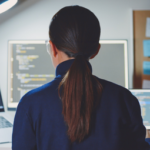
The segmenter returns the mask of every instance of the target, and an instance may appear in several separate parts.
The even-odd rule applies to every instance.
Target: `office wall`
[[[89,9],[94,12],[100,21],[102,31],[101,34],[101,39],[128,39],[129,74],[129,87],[132,88],[133,63],[133,59],[132,30],[132,9],[138,9],[143,10],[149,9],[150,4],[150,0],[91,0],[35,0],[27,0],[19,6],[10,11],[13,13],[6,16],[10,16],[5,19],[0,20],[0,85],[4,101],[5,109],[7,104],[7,41],[13,39],[13,40],[22,39],[48,39],[48,27],[51,19],[54,14],[61,8],[67,5],[80,5],[85,7]],[[11,115],[14,115],[15,112],[10,112]]]

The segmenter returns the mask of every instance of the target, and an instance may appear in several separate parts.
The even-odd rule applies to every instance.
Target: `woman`
[[[71,6],[69,7],[65,7],[56,13],[52,19],[49,29],[50,45],[50,53],[53,64],[56,69],[56,76],[54,80],[42,86],[27,93],[21,100],[18,106],[14,122],[12,148],[14,150],[146,150],[150,149],[149,145],[145,140],[146,131],[144,126],[143,126],[139,104],[137,100],[127,89],[115,84],[98,78],[92,75],[92,67],[88,60],[93,58],[98,54],[100,47],[99,41],[100,35],[100,28],[99,21],[93,13],[87,9],[79,6]]]

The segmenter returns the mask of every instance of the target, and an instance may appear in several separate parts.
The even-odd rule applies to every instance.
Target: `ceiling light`
[[[15,5],[18,1],[19,0],[0,0],[0,14],[6,11]]]

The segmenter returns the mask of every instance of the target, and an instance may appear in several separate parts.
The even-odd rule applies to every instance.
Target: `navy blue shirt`
[[[29,92],[23,96],[18,105],[15,117],[13,130],[12,145],[12,150],[150,150],[150,139],[145,140],[146,130],[144,126],[142,121],[141,112],[138,100],[132,95],[130,91],[120,86],[102,79],[97,78],[103,87],[103,90],[100,104],[97,108],[92,115],[92,122],[91,131],[88,137],[85,138],[81,143],[75,142],[71,143],[67,135],[67,126],[64,121],[62,113],[62,103],[58,95],[58,86],[63,77],[75,59],[73,59],[62,62],[56,68],[56,76],[54,80],[44,85]],[[91,64],[88,62],[89,66],[92,72]]]

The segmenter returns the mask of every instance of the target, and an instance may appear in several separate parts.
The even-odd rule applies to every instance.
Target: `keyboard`
[[[13,125],[3,117],[1,115],[0,117],[0,130],[2,128],[6,128],[13,127]]]

